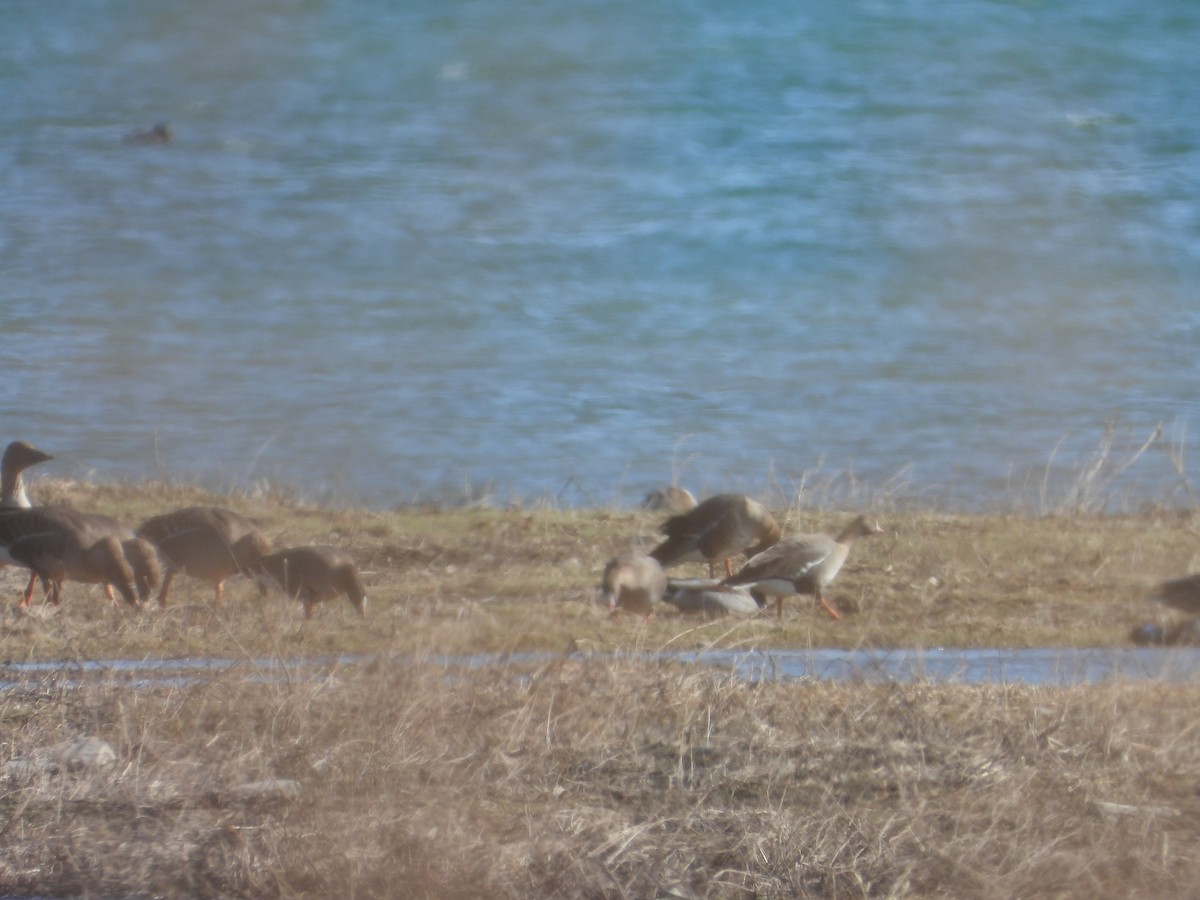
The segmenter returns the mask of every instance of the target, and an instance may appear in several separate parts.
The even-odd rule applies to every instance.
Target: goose
[[[662,599],[684,614],[698,614],[710,619],[734,615],[744,616],[758,614],[761,610],[761,605],[748,588],[737,586],[724,586],[712,580],[669,580],[667,590]]]
[[[14,440],[8,444],[0,461],[0,511],[12,509],[29,509],[32,505],[25,489],[23,473],[28,467],[54,459],[53,455],[40,450],[23,440]],[[31,596],[36,580],[36,575],[31,574],[24,596]],[[0,568],[7,564],[4,558],[4,554],[0,552]]]
[[[722,583],[728,586],[748,585],[755,594],[776,597],[776,617],[782,619],[783,598],[796,594],[812,594],[832,618],[840,620],[841,614],[825,599],[824,592],[844,565],[854,540],[883,532],[878,522],[860,515],[836,536],[825,534],[802,535],[777,543],[769,549],[752,557],[743,568]]]
[[[685,512],[697,506],[697,502],[691,492],[675,485],[670,485],[663,488],[652,490],[645,495],[641,505],[643,509],[650,511],[667,512],[673,514]]]
[[[26,492],[22,475],[25,469],[36,464],[54,459],[53,455],[37,449],[27,442],[18,440],[9,443],[0,459],[0,508],[31,508],[31,503]]]
[[[609,560],[603,571],[600,591],[606,602],[610,616],[615,617],[622,611],[638,613],[648,619],[652,617],[656,607],[662,598],[667,585],[666,576],[660,563],[652,557],[636,551],[626,551],[615,556]]]
[[[29,564],[28,547],[35,546],[41,552],[52,553],[56,543],[27,542],[32,539],[65,533],[74,533],[76,542],[86,550],[102,539],[110,537],[116,539],[118,548],[133,572],[133,582],[141,599],[146,600],[162,575],[155,548],[138,538],[131,529],[109,516],[81,512],[62,505],[24,509],[0,510],[0,562],[27,567],[33,570],[19,605],[28,606],[39,575],[37,568]],[[69,574],[60,579],[56,596],[61,596],[61,581],[71,580],[89,583],[104,583],[106,596],[113,600],[111,584],[100,579]],[[50,579],[42,577],[49,598]],[[25,549],[19,553],[14,550],[21,541]],[[69,551],[72,545],[62,544]]]
[[[310,619],[316,604],[345,595],[360,616],[364,616],[367,602],[366,592],[353,560],[349,554],[337,548],[325,546],[299,546],[285,549],[263,556],[249,567],[248,572],[258,584],[260,596],[265,596],[268,590],[273,588],[303,603],[305,619]]]
[[[1200,615],[1200,574],[1193,574],[1160,583],[1151,595],[1151,599],[1170,607],[1194,615]]]
[[[104,584],[109,597],[114,586],[130,605],[137,608],[139,604],[134,592],[135,575],[119,540],[111,534],[96,538],[85,529],[61,528],[28,535],[13,542],[7,550],[17,564],[30,568],[36,578],[40,578],[46,590],[48,602],[56,606],[60,601],[62,585],[65,580]],[[28,606],[28,593],[20,605]]]
[[[668,538],[649,553],[665,568],[689,561],[707,561],[711,577],[715,571],[714,564],[723,559],[727,576],[732,575],[731,556],[745,550],[750,555],[761,553],[778,542],[781,536],[780,525],[766,508],[746,495],[734,493],[716,495],[703,501],[693,508],[667,519],[661,530]]]
[[[246,568],[271,550],[270,543],[253,522],[237,513],[221,507],[196,506],[184,508],[150,518],[138,528],[136,534],[156,547],[164,560],[165,569],[158,597],[159,607],[165,607],[171,582],[179,572],[214,584],[215,604],[221,605],[224,579],[244,572]]]

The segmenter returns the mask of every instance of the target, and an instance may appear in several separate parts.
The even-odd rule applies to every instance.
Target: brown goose
[[[622,611],[637,613],[648,619],[652,617],[656,607],[662,598],[667,585],[667,579],[659,562],[650,556],[634,551],[626,551],[610,559],[603,572],[600,590],[607,604],[610,616],[614,617]]]
[[[8,444],[0,461],[0,508],[30,508],[31,504],[25,490],[22,474],[24,470],[36,464],[54,459],[52,455],[39,450],[24,441],[13,441]]]
[[[131,606],[139,607],[134,592],[135,573],[126,557],[120,541],[111,534],[95,539],[85,529],[63,528],[29,535],[14,542],[8,549],[14,561],[29,568],[45,587],[48,602],[56,605],[60,602],[62,585],[65,580],[104,584],[111,597],[110,586],[115,587]],[[27,595],[21,605],[29,605]]]
[[[705,500],[690,510],[667,519],[662,528],[667,539],[651,551],[651,555],[665,568],[689,561],[707,561],[711,577],[716,562],[723,559],[727,576],[732,574],[731,556],[744,551],[751,555],[762,552],[780,540],[781,532],[779,524],[766,508],[745,494],[718,494]]]
[[[50,454],[39,450],[25,441],[17,440],[9,443],[0,459],[0,510],[9,509],[26,509],[32,506],[25,489],[22,473],[31,466],[55,458]],[[24,595],[31,596],[37,576],[32,574]],[[0,554],[0,569],[6,564]]]
[[[875,521],[860,515],[835,537],[827,534],[802,535],[779,543],[750,559],[744,567],[722,583],[730,586],[748,585],[756,595],[776,597],[776,618],[782,618],[783,599],[794,594],[812,594],[832,618],[840,620],[841,614],[825,600],[824,591],[840,571],[847,558],[854,541],[858,538],[880,533],[884,530]]]
[[[317,603],[334,599],[342,595],[346,596],[360,616],[364,616],[367,599],[365,589],[350,554],[337,548],[322,546],[302,546],[285,549],[263,556],[247,569],[259,586],[260,596],[264,596],[269,589],[274,588],[292,598],[302,601],[306,620],[310,618]]]
[[[51,506],[26,509],[0,510],[0,562],[25,566],[35,570],[22,596],[21,605],[29,605],[38,573],[28,562],[28,556],[19,556],[13,549],[19,542],[66,532],[75,535],[75,542],[86,549],[104,538],[115,538],[122,554],[134,572],[133,581],[142,600],[146,600],[162,576],[156,550],[146,542],[138,538],[131,529],[109,516],[80,512],[69,507]],[[78,577],[68,574],[64,579],[106,584],[105,593],[111,600],[113,595],[108,582],[90,577]],[[51,548],[58,545],[35,542],[24,547]],[[48,586],[50,580],[43,578],[43,584]],[[57,594],[61,594],[61,578]],[[69,550],[71,545],[62,545]]]
[[[1200,574],[1194,574],[1160,583],[1150,598],[1167,606],[1194,615],[1200,615]]]
[[[697,502],[691,492],[675,485],[670,485],[663,488],[653,490],[647,493],[642,502],[642,508],[649,511],[664,512],[675,514],[684,512],[697,506]]]
[[[158,599],[160,606],[166,607],[170,585],[176,574],[180,573],[214,583],[215,604],[220,605],[223,595],[223,583],[225,579],[241,573],[271,550],[270,543],[250,520],[230,510],[219,507],[188,507],[147,519],[136,532],[156,547],[165,561],[165,571]]]

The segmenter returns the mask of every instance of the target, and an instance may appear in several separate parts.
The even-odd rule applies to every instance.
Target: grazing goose
[[[642,508],[649,511],[666,512],[673,514],[678,514],[697,507],[697,502],[691,492],[686,489],[673,485],[648,492],[642,502]]]
[[[165,563],[165,571],[158,599],[160,606],[165,607],[171,582],[179,572],[214,584],[215,603],[219,606],[223,596],[224,579],[243,572],[271,550],[270,543],[250,520],[230,510],[219,507],[188,507],[150,518],[137,531],[137,535],[157,547]]]
[[[727,576],[732,574],[730,557],[742,551],[752,555],[762,552],[779,541],[781,532],[779,524],[766,508],[744,494],[721,494],[708,498],[690,510],[667,519],[661,530],[668,538],[650,553],[665,568],[689,561],[707,561],[711,577],[716,562],[723,559]]]
[[[776,618],[782,618],[783,599],[794,594],[812,594],[832,618],[840,619],[841,615],[825,598],[824,591],[834,579],[847,559],[852,544],[858,538],[880,533],[884,530],[873,520],[860,515],[835,537],[827,534],[802,535],[776,544],[766,551],[751,558],[740,571],[723,582],[728,586],[747,585],[755,594],[776,597]]]
[[[753,615],[761,612],[761,606],[749,589],[743,587],[725,586],[713,581],[685,580],[669,580],[667,590],[663,597],[663,602],[670,604],[684,614],[698,614],[710,619],[721,618],[730,615]]]
[[[603,572],[600,590],[607,604],[610,616],[614,617],[621,611],[635,612],[648,619],[652,617],[656,606],[662,598],[667,585],[667,579],[659,562],[650,556],[634,551],[626,551],[615,556],[607,563]]]
[[[1151,599],[1170,607],[1194,615],[1200,615],[1200,574],[1194,574],[1166,581],[1158,585]]]
[[[342,595],[346,596],[360,616],[364,616],[367,602],[366,592],[351,556],[338,548],[323,546],[301,546],[282,550],[263,556],[249,567],[248,574],[252,575],[259,587],[260,597],[273,587],[291,598],[302,601],[305,619],[310,618],[317,603],[335,599]]]
[[[37,569],[29,564],[28,547],[37,547],[39,552],[51,553],[58,544],[26,543],[21,554],[13,552],[18,543],[65,532],[76,535],[75,541],[86,550],[104,538],[115,538],[122,554],[134,572],[133,581],[142,600],[146,600],[161,576],[157,553],[151,545],[137,538],[132,530],[113,518],[98,514],[83,513],[68,507],[52,506],[26,509],[0,510],[0,562],[24,566],[34,570],[22,597],[21,605],[28,606],[38,575]],[[91,577],[77,577],[69,573],[64,579],[95,583],[104,583],[106,596],[112,599],[112,591],[108,582]],[[48,586],[50,579],[43,578],[43,584]],[[71,545],[64,545],[70,551]]]
[[[22,475],[25,469],[36,464],[54,459],[52,455],[39,450],[24,441],[13,441],[8,444],[0,461],[0,508],[28,508],[32,505],[26,493]]]
[[[64,528],[28,535],[19,539],[9,546],[8,551],[14,561],[29,568],[42,581],[49,602],[56,605],[60,602],[62,585],[65,580],[104,584],[111,597],[110,586],[115,587],[133,608],[139,605],[134,593],[135,572],[127,560],[120,541],[110,534],[96,539],[86,529]],[[28,594],[20,604],[27,607],[29,600]]]

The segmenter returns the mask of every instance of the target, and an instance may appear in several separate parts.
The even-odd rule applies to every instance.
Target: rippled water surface
[[[882,483],[900,472],[914,492],[972,504],[1084,464],[1110,418],[1134,448],[1161,421],[1193,480],[1200,472],[1186,439],[1200,372],[1200,8],[1192,0],[924,3],[880,0],[809,6],[772,0],[747,6],[705,0],[465,3],[278,0],[249,4],[13,0],[0,18],[0,318],[4,441],[21,435],[59,454],[58,474],[140,479],[166,472],[227,488],[269,479],[300,485],[305,495],[381,505],[481,491],[585,505],[627,502],[676,475],[695,490],[791,488],[814,467]],[[1177,497],[1180,480],[1166,454],[1154,449],[1122,481],[1137,497]],[[167,147],[126,145],[123,136],[165,121],[175,137]]]

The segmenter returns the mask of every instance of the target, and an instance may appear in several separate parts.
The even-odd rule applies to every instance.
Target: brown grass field
[[[652,621],[610,620],[595,600],[600,569],[616,551],[653,542],[661,514],[602,510],[423,508],[378,512],[318,508],[276,497],[214,496],[190,488],[38,481],[37,500],[114,514],[130,522],[183,505],[218,502],[254,517],[277,544],[330,543],[350,549],[358,560],[372,601],[363,620],[343,601],[304,621],[299,606],[232,579],[223,608],[214,608],[209,587],[181,577],[167,609],[116,609],[93,587],[68,583],[62,607],[15,610],[23,573],[1,572],[0,660],[63,662],[60,669],[12,677],[0,700],[0,896],[187,897],[1133,897],[1196,896],[1200,873],[1200,692],[1195,684],[1121,682],[1075,687],[909,683],[745,682],[713,668],[622,657],[612,651],[713,648],[1121,646],[1134,623],[1174,620],[1144,599],[1154,582],[1200,568],[1199,518],[1163,510],[1139,515],[954,515],[917,511],[876,511],[889,533],[858,545],[830,594],[846,618],[834,623],[808,599],[789,601],[782,625],[770,617],[706,622],[665,611]],[[373,655],[374,663],[327,667],[321,679],[293,664],[258,682],[239,669],[182,684],[124,685],[117,676],[76,684],[71,663],[91,660],[211,657],[290,660],[342,653]],[[117,753],[112,764],[94,769],[42,762],[46,749],[85,736],[103,738]],[[502,653],[545,650],[538,661],[456,669],[421,661],[437,655]],[[778,508],[786,532],[834,530],[855,512]]]

